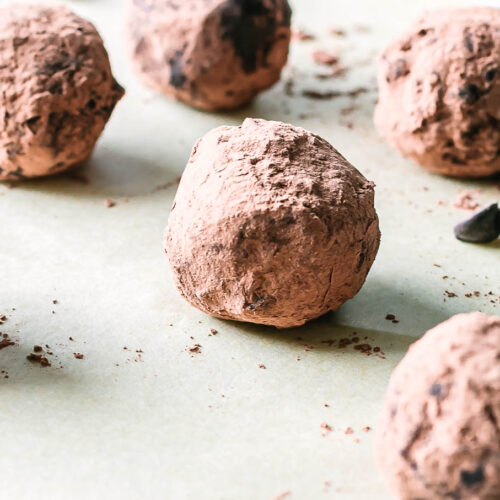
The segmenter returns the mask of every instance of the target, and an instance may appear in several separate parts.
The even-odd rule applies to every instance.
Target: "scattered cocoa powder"
[[[329,34],[333,35],[334,36],[343,37],[347,34],[346,33],[343,29],[333,27],[329,29]]]
[[[3,334],[1,339],[0,340],[0,350],[2,349],[16,344],[16,342],[9,338],[8,334]]]
[[[457,208],[469,210],[474,210],[478,208],[480,204],[473,198],[483,190],[480,189],[468,189],[459,193],[457,197],[453,203],[453,206]]]
[[[301,29],[297,29],[292,32],[292,38],[293,40],[302,41],[310,41],[315,39],[315,36]]]
[[[303,90],[302,94],[303,96],[308,98],[320,100],[327,99],[331,99],[339,96],[342,95],[341,92],[337,91],[327,91],[323,92],[314,90],[309,90],[305,89],[307,90]]]
[[[27,356],[27,360],[34,363],[38,363],[43,367],[49,367],[52,365],[51,364],[47,358],[41,354],[38,354],[32,353],[28,355]]]
[[[338,63],[339,59],[338,55],[322,50],[317,50],[312,53],[312,57],[314,61],[318,64],[329,66],[334,65]]]
[[[73,353],[74,357],[77,359],[84,359],[84,355],[80,353]]]
[[[285,491],[275,496],[273,500],[282,500],[287,497],[291,495],[291,491]]]
[[[201,353],[201,345],[199,343],[195,343],[194,345],[188,348],[188,351],[192,353]]]

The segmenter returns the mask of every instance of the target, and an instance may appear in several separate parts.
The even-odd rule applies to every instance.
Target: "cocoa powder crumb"
[[[292,33],[292,38],[293,40],[302,41],[307,41],[314,40],[315,36],[301,29],[297,29],[299,30],[294,30]]]
[[[349,435],[349,434],[353,434],[354,432],[354,431],[351,427],[347,427],[345,431],[344,430],[344,434]]]
[[[479,203],[475,200],[474,196],[481,193],[482,189],[467,189],[458,194],[457,197],[453,203],[453,207],[469,210],[474,210],[479,207]]]
[[[370,426],[366,426],[361,429],[364,432],[368,432],[372,429],[371,428]]]
[[[212,328],[211,327],[210,332],[213,334],[211,335],[216,335],[218,332],[216,329]]]
[[[201,351],[201,345],[198,343],[197,343],[192,346],[188,348],[189,352],[196,353],[200,353]]]
[[[0,341],[0,350],[7,347],[14,345],[15,345],[15,342],[9,338],[8,334],[4,334],[3,333],[2,338]]]
[[[324,429],[328,432],[331,432],[333,430],[332,427],[325,422],[322,422],[320,425],[320,427]]]
[[[30,353],[32,354],[27,355],[27,360],[34,363],[38,363],[43,367],[48,367],[52,366],[48,359],[44,356],[40,354]]]
[[[110,199],[106,199],[104,203],[106,208],[110,208],[115,206],[116,204],[116,202],[114,200]]]
[[[330,53],[323,50],[317,50],[312,53],[312,57],[315,62],[319,64],[330,66],[334,65],[338,63],[339,59],[337,54]]]
[[[77,359],[83,359],[84,357],[84,355],[80,353],[73,353],[74,357]]]
[[[334,28],[330,28],[329,33],[334,36],[344,37],[346,35],[345,30],[338,28],[332,27]]]
[[[264,364],[260,364],[257,366],[261,369],[266,369],[266,366]]]
[[[42,346],[38,345],[34,345],[33,350],[35,352],[41,352],[42,350]]]
[[[291,491],[286,491],[284,492],[283,492],[274,497],[274,499],[272,500],[282,500],[287,497],[291,495]]]
[[[342,95],[341,92],[337,91],[328,91],[324,92],[313,90],[309,90],[305,89],[307,90],[303,90],[302,94],[303,96],[308,98],[320,100],[325,99],[331,99],[339,96]]]

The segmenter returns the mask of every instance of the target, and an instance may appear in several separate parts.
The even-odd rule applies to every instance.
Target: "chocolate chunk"
[[[454,231],[456,238],[462,241],[474,243],[487,243],[495,240],[500,234],[500,211],[497,203],[493,203],[480,211],[468,219],[456,225]]]

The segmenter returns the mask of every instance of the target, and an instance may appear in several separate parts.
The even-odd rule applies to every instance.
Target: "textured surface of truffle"
[[[405,500],[415,499],[438,500],[447,498],[459,500],[494,500],[500,497],[500,318],[477,313],[457,315],[432,329],[420,340],[413,345],[392,375],[386,397],[382,419],[376,431],[375,453],[382,472],[396,497]]]
[[[398,40],[388,47],[379,61],[379,100],[375,113],[375,122],[383,138],[406,156],[432,171],[459,177],[478,177],[491,175],[500,172],[500,9],[478,8],[440,10],[426,14]]]
[[[356,294],[363,284],[377,253],[380,236],[374,204],[374,187],[325,140],[303,129],[279,122],[246,119],[240,127],[219,127],[206,134],[195,146],[181,180],[169,220],[164,243],[176,283],[183,296],[196,307],[216,317],[284,327],[297,326],[338,307]]]
[[[123,94],[123,90],[113,78],[107,54],[100,36],[92,25],[63,7],[48,7],[40,5],[12,5],[0,9],[0,121],[0,180],[34,177],[57,173],[82,163],[88,158],[116,103]]]
[[[235,108],[248,102],[261,91],[268,88],[280,78],[281,69],[286,63],[290,38],[290,8],[286,0],[133,0],[130,13],[129,28],[134,66],[146,84],[165,94],[202,109],[211,110]]]

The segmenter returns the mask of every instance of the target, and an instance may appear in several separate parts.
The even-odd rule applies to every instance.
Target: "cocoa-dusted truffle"
[[[440,10],[423,15],[403,36],[388,47],[381,57],[379,67],[379,100],[375,113],[375,122],[383,138],[406,156],[432,171],[458,177],[478,177],[491,175],[500,172],[500,9],[475,7],[463,9]]]
[[[287,0],[133,0],[130,15],[129,28],[134,66],[147,85],[165,94],[204,110],[231,109],[247,103],[261,91],[273,85],[280,77],[281,69],[286,63],[290,38],[290,22],[291,12]]]
[[[246,119],[240,127],[217,127],[197,142],[182,177],[169,220],[164,243],[175,281],[182,295],[197,308],[216,317],[283,327],[297,326],[338,307],[356,294],[363,284],[378,250],[380,234],[374,204],[374,184],[369,182],[325,140],[301,128],[278,122],[253,119]]]
[[[382,419],[376,431],[375,453],[382,472],[393,493],[400,500],[426,499],[491,500],[500,498],[500,318],[477,313],[458,315],[432,329],[420,340],[413,345],[392,375],[386,396]]]
[[[92,25],[63,7],[50,7],[38,5],[11,5],[0,9],[0,121],[0,180],[34,177],[57,173],[82,163],[88,158],[116,103],[122,96],[124,91],[113,78],[107,54],[100,36]]]

